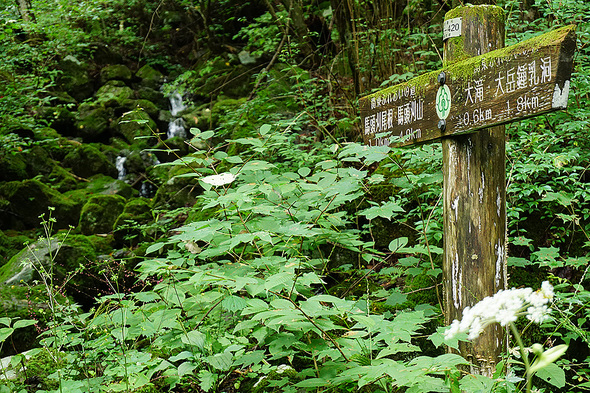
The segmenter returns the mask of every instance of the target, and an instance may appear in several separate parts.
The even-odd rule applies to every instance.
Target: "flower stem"
[[[510,328],[518,344],[520,353],[525,365],[526,373],[526,392],[529,393],[531,392],[532,382],[532,376],[529,372],[530,368],[530,364],[527,353],[526,354],[525,348],[520,335],[514,323],[509,323]]]

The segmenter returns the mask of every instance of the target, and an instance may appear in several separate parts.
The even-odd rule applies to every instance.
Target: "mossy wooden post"
[[[402,147],[442,139],[444,187],[444,244],[445,316],[447,324],[462,318],[462,310],[505,287],[506,241],[505,180],[505,134],[503,124],[566,108],[575,49],[575,26],[566,26],[504,49],[504,12],[496,6],[467,6],[453,9],[446,15],[443,33],[445,39],[445,67],[359,99],[363,137],[368,145]],[[460,351],[473,365],[472,372],[491,376],[506,345],[504,330],[496,324],[490,325],[474,343],[460,343]]]
[[[442,139],[444,187],[444,248],[445,316],[448,325],[455,319],[461,319],[463,309],[476,303],[485,297],[492,295],[505,286],[506,239],[506,229],[505,127],[503,125],[481,130],[472,134],[449,137]],[[446,40],[444,46],[444,60],[445,66],[473,56],[477,56],[504,46],[504,14],[502,9],[496,6],[478,5],[455,8],[447,13],[445,20],[462,18],[461,35]],[[484,375],[492,375],[500,355],[505,349],[506,333],[498,324],[492,324],[473,342],[460,344],[460,353],[473,364],[471,372]]]

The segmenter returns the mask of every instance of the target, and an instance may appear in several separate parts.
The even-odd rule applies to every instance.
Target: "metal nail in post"
[[[443,72],[441,72],[438,76],[438,81],[441,86],[445,84],[446,82],[446,74]]]

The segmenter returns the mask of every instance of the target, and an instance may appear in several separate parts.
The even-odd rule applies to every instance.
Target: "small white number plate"
[[[462,26],[462,18],[455,18],[449,19],[444,21],[443,32],[443,40],[445,40],[452,37],[456,37],[461,36]]]

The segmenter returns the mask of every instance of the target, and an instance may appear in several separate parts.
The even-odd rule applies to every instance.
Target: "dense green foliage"
[[[0,165],[0,214],[17,205],[22,212],[18,226],[0,232],[1,271],[28,240],[37,250],[46,245],[49,263],[28,259],[33,281],[14,283],[28,307],[0,319],[0,341],[5,351],[21,331],[34,349],[10,358],[17,377],[0,383],[0,392],[385,392],[523,392],[523,361],[508,353],[492,378],[466,373],[466,360],[447,351],[442,333],[442,153],[438,144],[402,149],[361,145],[356,102],[358,95],[440,67],[441,21],[448,7],[430,2],[308,1],[90,1],[32,0],[30,21],[14,2],[0,0]],[[547,279],[556,286],[552,319],[539,326],[520,321],[525,346],[570,344],[562,359],[538,372],[532,383],[543,392],[577,392],[590,390],[589,280],[590,214],[590,139],[588,135],[590,80],[590,5],[577,1],[537,1],[527,9],[510,0],[499,3],[507,12],[507,45],[567,24],[577,23],[578,48],[568,110],[507,125],[509,285],[537,288]],[[161,89],[167,93],[180,92],[192,101],[185,117],[193,120],[186,143],[158,132],[161,113],[134,95],[135,84],[156,82],[169,77]],[[100,195],[106,177],[117,177],[114,162],[121,150],[142,175],[114,195]],[[136,198],[139,181],[159,189],[151,198]],[[119,80],[109,80],[105,68],[124,63],[132,71],[117,71]],[[86,116],[64,132],[69,110]],[[35,189],[35,198],[22,202],[15,197],[26,187]],[[15,291],[4,283],[0,288],[3,308]]]

